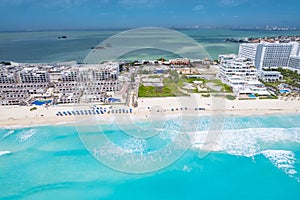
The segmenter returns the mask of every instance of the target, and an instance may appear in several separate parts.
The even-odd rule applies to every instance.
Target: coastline
[[[0,107],[0,128],[15,128],[58,125],[79,125],[83,123],[86,125],[91,124],[110,124],[117,123],[144,122],[158,121],[175,118],[186,117],[217,116],[251,116],[274,115],[295,115],[300,114],[300,100],[282,100],[278,99],[256,100],[229,100],[219,97],[204,98],[199,95],[192,95],[189,97],[178,97],[156,98],[139,98],[139,107],[133,109],[132,113],[127,113],[111,114],[106,113],[98,115],[77,115],[57,116],[56,114],[59,112],[90,109],[95,104],[85,105],[61,105],[45,107],[43,106],[36,106],[38,110],[30,111],[33,106],[8,106]],[[117,105],[110,106],[96,105],[99,107],[110,109],[121,109],[126,108],[125,106]],[[195,110],[195,108],[201,108],[201,110]]]

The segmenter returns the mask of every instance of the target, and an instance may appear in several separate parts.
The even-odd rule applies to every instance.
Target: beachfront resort
[[[78,64],[74,62],[47,64],[31,64],[8,62],[2,62],[0,70],[0,103],[2,107],[8,106],[23,107],[27,110],[34,111],[39,105],[46,109],[55,106],[52,116],[87,115],[104,114],[131,113],[149,111],[156,105],[162,105],[163,109],[157,109],[157,112],[196,111],[213,110],[212,98],[223,98],[229,101],[223,109],[228,110],[240,107],[241,109],[247,107],[240,101],[244,101],[251,107],[275,107],[270,109],[283,109],[286,100],[300,101],[300,52],[299,43],[263,43],[241,44],[238,54],[219,55],[219,59],[214,61],[208,59],[200,60],[191,60],[187,58],[182,58],[167,60],[163,58],[155,60],[105,62],[101,64]],[[194,98],[198,103],[192,106],[191,99],[187,99],[188,104],[184,106],[176,103],[176,98]],[[257,101],[265,101],[265,99],[283,101],[270,103],[257,103]],[[89,105],[89,107],[79,110],[74,109],[75,105]],[[246,100],[257,100],[255,105]],[[167,101],[156,99],[161,97],[168,98]],[[34,117],[47,115],[43,113]],[[9,117],[14,120],[16,116]],[[65,106],[62,110],[59,106]],[[293,107],[287,109],[293,111]],[[112,107],[116,105],[122,107]]]

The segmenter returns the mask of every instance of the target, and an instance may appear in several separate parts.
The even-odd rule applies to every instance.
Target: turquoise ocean
[[[218,141],[218,149],[209,153],[205,156],[200,156],[202,152],[195,143],[177,160],[164,168],[151,173],[131,174],[112,169],[98,161],[84,146],[80,139],[75,126],[62,125],[20,128],[1,128],[0,133],[0,186],[0,199],[138,199],[267,199],[298,199],[300,194],[300,115],[281,116],[229,117],[224,118],[223,130]],[[166,140],[172,121],[166,121],[164,126],[160,130],[159,139],[140,143],[127,136],[116,126],[105,126],[100,134],[106,134],[113,138],[114,143],[126,150],[135,149],[134,153],[142,153],[147,154],[155,148],[155,140],[160,147],[159,141]],[[202,140],[196,137],[208,130],[211,117],[200,117],[186,119],[186,123],[197,125],[195,141]]]
[[[300,115],[280,116],[226,117],[224,123],[221,134],[217,141],[218,145],[214,151],[204,152],[198,148],[199,143],[203,142],[203,134],[209,129],[210,117],[202,117],[190,119],[186,119],[185,123],[196,126],[195,143],[190,146],[179,159],[167,166],[157,171],[149,173],[133,174],[122,172],[111,168],[98,161],[85,147],[78,133],[78,127],[69,125],[59,125],[19,128],[5,127],[0,128],[0,199],[146,199],[285,199],[299,199],[300,192]],[[77,60],[81,62],[95,46],[123,30],[97,30],[92,31],[54,31],[32,32],[0,32],[0,60],[10,61],[39,63]],[[300,31],[243,31],[221,30],[178,30],[193,38],[203,46],[213,59],[217,58],[218,54],[237,53],[239,44],[225,42],[225,39],[235,37],[256,37],[286,35],[300,35]],[[134,139],[127,135],[114,124],[110,126],[103,126],[103,132],[98,132],[112,138],[114,143],[126,150],[135,153],[146,154],[156,150],[172,140],[172,134],[171,127],[174,121],[168,120],[151,141]],[[167,58],[173,55],[155,50],[142,52],[134,52],[127,56],[132,59]],[[63,35],[68,36],[66,40],[56,38]],[[168,155],[162,155],[156,159],[165,159]],[[152,125],[144,123],[145,128]]]

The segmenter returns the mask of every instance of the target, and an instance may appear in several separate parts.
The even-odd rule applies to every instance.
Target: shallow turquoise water
[[[85,148],[80,139],[76,128],[71,126],[50,126],[0,130],[0,192],[0,199],[284,199],[297,199],[300,194],[300,132],[299,115],[295,116],[227,117],[224,123],[224,129],[218,141],[218,151],[211,152],[205,157],[198,156],[201,151],[194,144],[185,152],[182,157],[172,164],[152,173],[134,174],[125,173],[111,169],[97,160]],[[104,126],[104,134],[108,134],[120,146],[125,149],[135,148],[134,144],[127,143],[130,137],[126,136],[115,126],[110,126],[109,132]],[[210,118],[200,118],[198,119],[186,119],[189,123],[198,125],[198,129],[195,140],[202,140],[197,137],[207,130]],[[153,142],[160,141],[152,139],[151,143],[145,143],[140,151],[146,149],[153,151]],[[167,130],[160,130],[168,135]]]

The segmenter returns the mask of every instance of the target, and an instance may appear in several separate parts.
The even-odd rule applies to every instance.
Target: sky
[[[233,27],[242,26],[283,26],[300,27],[300,0],[203,0],[0,0],[0,31],[15,30],[24,30],[77,29],[95,29],[118,28],[155,27],[168,27],[188,28],[196,26],[211,26],[216,27],[229,26]]]

